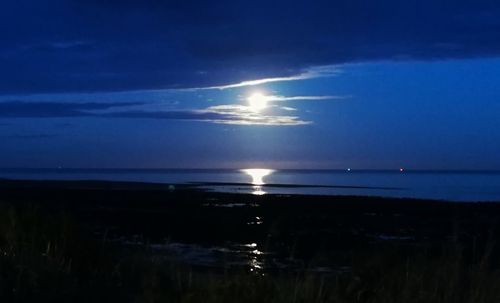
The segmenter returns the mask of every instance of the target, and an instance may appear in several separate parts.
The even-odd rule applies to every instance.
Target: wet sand
[[[395,248],[403,254],[413,254],[423,251],[440,251],[443,247],[460,244],[467,255],[472,256],[483,250],[499,236],[500,203],[456,203],[440,201],[343,196],[265,195],[217,193],[201,190],[195,186],[181,185],[172,190],[166,184],[78,181],[14,181],[2,180],[0,184],[0,203],[17,207],[34,206],[48,212],[63,212],[72,216],[99,239],[116,243],[129,250],[138,245],[148,245],[156,254],[168,256],[201,268],[242,267],[257,271],[296,270],[338,271],[349,267],[355,258]]]

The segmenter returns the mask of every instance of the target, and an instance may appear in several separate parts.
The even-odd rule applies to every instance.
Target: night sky
[[[362,169],[447,169],[500,170],[500,1],[442,1],[430,0],[258,1],[6,0],[0,6],[0,167],[49,168],[238,168],[244,167]]]

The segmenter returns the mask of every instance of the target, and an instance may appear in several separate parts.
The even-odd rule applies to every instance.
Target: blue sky
[[[242,2],[203,3],[196,1],[166,3],[159,1],[48,1],[43,3],[24,0],[6,2],[0,14],[0,25],[8,29],[0,34],[0,167],[167,168],[230,168],[253,167],[287,168],[432,169],[500,169],[500,21],[500,4],[484,1],[474,3],[458,1],[451,5],[431,1],[319,2],[313,4],[297,1],[269,4],[256,2],[251,8]],[[260,109],[248,102],[257,92],[265,101]]]

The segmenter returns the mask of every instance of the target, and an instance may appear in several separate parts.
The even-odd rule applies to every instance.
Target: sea
[[[214,191],[236,193],[248,193],[258,195],[272,194],[335,195],[375,196],[387,197],[429,199],[452,201],[479,202],[500,202],[500,171],[427,171],[405,170],[275,170],[268,168],[242,169],[73,169],[58,168],[54,169],[0,169],[0,178],[14,180],[77,180],[143,182],[165,184],[166,189],[175,190],[178,185],[188,185]]]

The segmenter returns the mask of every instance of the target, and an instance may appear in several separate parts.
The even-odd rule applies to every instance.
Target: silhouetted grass
[[[460,243],[447,244],[435,252],[416,246],[411,253],[403,253],[396,247],[375,251],[362,251],[352,254],[351,271],[337,274],[319,274],[306,271],[258,274],[243,272],[200,271],[153,255],[146,249],[130,252],[109,244],[87,232],[67,214],[61,213],[54,214],[35,207],[16,208],[5,206],[0,208],[0,302],[218,302],[427,302],[498,302],[500,298],[500,271],[495,265],[494,240],[478,252],[466,253]]]

